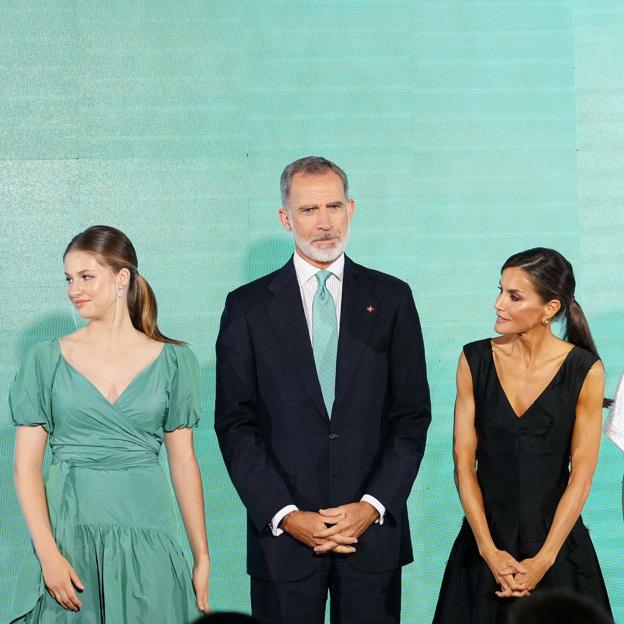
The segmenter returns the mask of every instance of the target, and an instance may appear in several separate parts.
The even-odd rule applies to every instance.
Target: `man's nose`
[[[331,229],[332,224],[329,212],[325,209],[321,209],[318,214],[318,218],[317,225],[318,229],[327,230]]]

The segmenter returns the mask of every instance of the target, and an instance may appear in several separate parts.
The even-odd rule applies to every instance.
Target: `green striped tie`
[[[317,373],[328,415],[331,419],[332,407],[334,402],[338,335],[337,321],[335,304],[332,296],[326,287],[326,281],[333,273],[322,269],[316,275],[318,286],[313,300],[312,313],[313,337],[313,350]]]

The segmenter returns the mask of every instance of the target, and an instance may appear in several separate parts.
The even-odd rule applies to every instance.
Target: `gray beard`
[[[300,239],[296,233],[294,235],[296,246],[309,258],[317,262],[324,263],[331,263],[338,259],[345,250],[348,244],[349,232],[348,232],[341,238],[334,242],[333,246],[326,249],[315,248],[312,243],[302,239]]]

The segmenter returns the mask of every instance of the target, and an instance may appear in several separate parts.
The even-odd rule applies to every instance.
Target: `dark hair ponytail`
[[[108,226],[99,225],[90,227],[73,238],[68,245],[63,255],[64,259],[68,252],[78,250],[93,254],[98,262],[105,266],[109,266],[115,274],[124,268],[128,270],[130,274],[127,299],[129,313],[133,326],[153,340],[181,344],[185,343],[167,337],[160,332],[157,323],[157,304],[155,294],[147,281],[138,271],[138,262],[135,249],[126,235],[118,229]]]
[[[536,291],[545,302],[555,299],[561,302],[561,308],[557,316],[564,316],[566,321],[565,332],[565,339],[599,357],[587,320],[580,306],[574,297],[576,285],[572,266],[568,260],[558,252],[552,249],[537,247],[518,253],[510,257],[503,265],[501,272],[508,268],[516,267],[522,269],[526,272]]]
[[[566,323],[566,339],[573,344],[581,346],[596,356],[599,357],[587,320],[583,312],[581,307],[574,298],[567,308],[565,313]]]

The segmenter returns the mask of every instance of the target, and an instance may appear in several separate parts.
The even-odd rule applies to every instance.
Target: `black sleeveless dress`
[[[483,495],[486,516],[493,540],[497,547],[510,553],[519,561],[536,555],[545,541],[558,504],[568,483],[571,439],[577,402],[585,377],[597,358],[580,347],[573,347],[550,383],[522,417],[517,417],[502,388],[495,369],[490,338],[465,345],[464,351],[472,376],[475,401],[475,424],[478,436],[477,459],[478,479]],[[499,588],[485,561],[480,556],[470,527],[465,519],[451,551],[445,571],[433,624],[504,624],[515,598],[499,598],[494,594]],[[579,517],[552,566],[534,591],[557,588],[571,590],[593,601],[611,613],[608,596],[597,558],[587,529]]]

